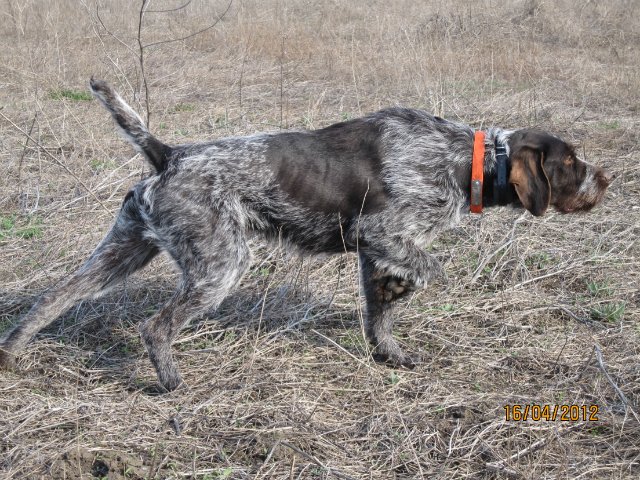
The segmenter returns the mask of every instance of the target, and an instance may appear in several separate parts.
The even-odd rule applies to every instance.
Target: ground
[[[221,20],[210,29],[229,2],[196,0],[175,11],[184,2],[155,0],[147,5],[140,34],[148,98],[142,85],[138,31],[140,1],[9,0],[0,5],[2,48],[0,79],[0,336],[26,312],[40,293],[79,266],[108,229],[129,187],[149,172],[141,158],[117,134],[109,116],[88,93],[90,75],[108,80],[146,117],[154,134],[171,143],[290,128],[316,128],[395,104],[419,108],[478,127],[540,127],[575,143],[581,156],[617,175],[602,205],[585,215],[548,214],[540,218],[509,208],[487,210],[482,217],[469,217],[430,246],[443,263],[449,278],[417,293],[400,309],[396,335],[409,350],[421,353],[424,362],[412,371],[391,369],[373,362],[362,331],[362,309],[355,256],[306,258],[254,239],[255,266],[218,312],[184,330],[175,345],[186,387],[161,395],[136,327],[168,298],[178,277],[167,259],[161,258],[105,298],[81,303],[36,337],[21,357],[16,372],[0,372],[0,478],[394,479],[425,478],[638,478],[640,474],[640,150],[640,29],[638,0],[600,2],[480,1],[472,2],[253,0],[233,1]],[[579,418],[560,420],[561,405],[574,406]]]

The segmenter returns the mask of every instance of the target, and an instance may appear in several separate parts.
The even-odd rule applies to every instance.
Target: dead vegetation
[[[277,478],[637,478],[640,474],[640,329],[639,300],[640,164],[639,159],[640,49],[639,3],[635,0],[604,2],[479,1],[475,2],[237,0],[217,26],[187,40],[148,47],[145,52],[152,130],[165,141],[177,142],[288,127],[317,127],[393,104],[422,108],[478,126],[541,126],[575,142],[591,161],[606,166],[618,176],[602,206],[585,216],[551,214],[539,219],[508,209],[492,210],[439,237],[433,246],[444,262],[450,279],[415,295],[402,311],[396,334],[409,349],[421,352],[425,362],[414,371],[393,370],[374,364],[363,339],[355,260],[352,256],[303,260],[255,241],[256,263],[242,285],[212,317],[185,330],[175,346],[188,388],[166,395],[154,395],[155,376],[137,335],[137,324],[156,310],[172,291],[176,276],[166,261],[157,261],[108,297],[79,305],[38,336],[19,361],[19,373],[0,373],[0,477],[5,478],[187,478],[210,479]],[[9,0],[0,5],[3,50],[0,71],[0,332],[19,319],[43,290],[78,266],[105,233],[128,188],[143,175],[141,159],[115,134],[109,117],[86,93],[90,75],[109,79],[142,112],[146,111],[138,62],[137,26],[140,2],[102,1],[97,19],[94,1]],[[196,0],[176,12],[152,12],[181,4],[156,0],[144,17],[142,38],[147,44],[185,36],[212,24],[229,2]],[[505,421],[505,405],[598,405],[598,421]]]

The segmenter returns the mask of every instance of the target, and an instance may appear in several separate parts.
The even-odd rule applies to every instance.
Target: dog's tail
[[[171,148],[157,139],[149,132],[140,116],[105,82],[101,80],[97,80],[92,77],[90,81],[90,86],[93,94],[105,107],[109,111],[119,127],[124,136],[137,150],[143,154],[156,170],[159,174],[167,168]]]

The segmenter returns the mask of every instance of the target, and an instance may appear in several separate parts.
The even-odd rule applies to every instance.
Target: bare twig
[[[108,34],[112,37],[132,53],[135,55],[137,55],[136,51],[128,44],[121,39],[110,30],[106,26],[100,15],[99,6],[99,2],[96,6],[96,16],[100,24]]]
[[[216,26],[226,15],[230,8],[234,0],[230,0],[230,1],[225,10],[221,15],[219,15],[215,22],[208,26],[200,30],[186,36],[179,38],[159,41],[144,45],[144,49],[154,46],[169,43],[177,42],[181,41],[186,40],[209,30]]]
[[[243,100],[242,97],[243,79],[244,75],[244,71],[246,63],[247,53],[245,48],[245,52],[243,54],[243,58],[241,66],[240,74],[239,79],[239,107],[242,113]],[[241,115],[244,117],[244,114]]]
[[[282,35],[281,40],[281,45],[280,68],[280,129],[284,128],[283,121],[283,115],[284,93],[284,86],[283,88],[284,80],[284,65],[285,47],[286,35]]]
[[[513,291],[531,283],[534,283],[544,279],[556,276],[578,268],[582,265],[582,262],[575,262],[553,271],[549,273],[525,280],[504,290],[507,291]]]
[[[264,461],[260,467],[254,478],[258,479],[259,478],[265,478],[268,473],[268,471],[266,474],[262,474],[262,470],[267,466],[271,459],[275,451],[279,446],[281,442],[281,440],[276,440],[276,441],[270,450]]]
[[[579,316],[570,310],[566,307],[562,305],[557,305],[553,308],[560,310],[577,322],[584,324],[588,324],[590,323],[588,319],[579,317]]]
[[[542,448],[553,438],[560,437],[583,426],[585,423],[576,423],[576,424],[563,428],[556,429],[556,435],[542,438],[533,443],[529,446],[517,452],[506,459],[496,462],[490,462],[486,464],[487,471],[488,470],[502,473],[508,476],[517,478],[524,476],[517,471],[517,470],[507,467],[507,465],[520,459]]]
[[[280,444],[290,449],[299,454],[308,460],[319,466],[327,472],[339,478],[350,480],[355,478],[351,476],[343,473],[333,468],[329,467],[325,465],[312,455],[307,453],[295,446],[288,443],[289,442],[281,441]]]
[[[139,50],[139,55],[138,55],[140,70],[145,96],[146,124],[148,129],[150,125],[150,113],[149,92],[147,79],[144,68],[144,51],[146,47],[142,42],[142,38],[141,36],[143,20],[146,8],[150,0],[142,0],[139,16],[137,39]]]
[[[476,269],[471,280],[470,280],[469,284],[474,284],[479,278],[482,274],[487,264],[499,253],[503,250],[508,248],[513,242],[513,237],[502,244],[490,254],[486,256],[480,263]]]
[[[474,284],[479,279],[488,263],[502,251],[508,252],[514,243],[516,236],[516,229],[518,225],[528,219],[525,212],[514,221],[508,234],[503,239],[503,241],[500,246],[489,255],[485,257],[476,269],[469,283]]]
[[[106,32],[124,46],[136,56],[139,65],[145,99],[145,107],[146,117],[145,122],[148,129],[150,126],[150,114],[149,87],[144,65],[145,53],[147,49],[154,46],[176,42],[183,41],[205,32],[213,28],[224,18],[231,7],[233,0],[230,0],[224,12],[210,25],[200,30],[180,38],[157,41],[145,45],[142,38],[142,28],[145,13],[149,12],[158,13],[163,13],[176,11],[186,7],[192,1],[190,0],[181,6],[174,9],[148,11],[149,0],[142,0],[138,20],[137,41],[138,47],[137,51],[109,30],[100,16],[99,5],[96,6],[96,17]]]
[[[615,382],[606,369],[603,358],[602,352],[598,345],[594,345],[594,349],[597,361],[600,368],[608,381],[613,388],[620,399],[625,406],[628,407],[635,419],[640,423],[640,418],[638,414],[633,407],[631,402],[630,402],[622,391]]]
[[[188,0],[183,4],[177,7],[171,9],[153,10],[146,10],[146,13],[166,13],[178,11],[187,7],[192,1],[193,0]]]
[[[109,209],[104,204],[86,184],[62,162],[51,153],[41,144],[37,141],[28,133],[19,126],[0,111],[0,115],[16,129],[26,136],[28,140],[29,140],[34,144],[47,156],[54,161],[54,163],[60,166],[80,184],[86,191],[90,193],[93,197],[104,209],[107,212],[111,215],[114,213]]]
[[[27,135],[22,153],[19,160],[18,175],[18,181],[19,191],[22,195],[22,170],[23,162],[27,149],[29,142],[30,137],[37,119],[38,112],[34,116]]]
[[[312,332],[329,342],[336,347],[344,352],[356,361],[371,370],[371,366],[359,358],[354,355],[336,342],[330,338],[322,334],[315,329],[311,329],[311,333]]]
[[[579,382],[583,376],[586,370],[586,367],[590,364],[594,354],[594,351],[592,350],[588,358],[584,363],[581,369],[579,374],[576,379],[576,382]]]

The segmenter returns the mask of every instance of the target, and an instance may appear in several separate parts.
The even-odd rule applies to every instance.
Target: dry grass
[[[415,371],[395,371],[372,363],[363,337],[354,257],[302,260],[255,241],[256,264],[239,289],[210,320],[185,329],[175,346],[188,388],[169,395],[153,395],[154,375],[135,328],[169,296],[176,277],[166,261],[159,261],[107,298],[81,304],[37,337],[20,360],[18,373],[0,373],[0,477],[5,478],[285,478],[637,478],[640,474],[640,267],[638,237],[640,230],[640,67],[638,0],[593,2],[487,1],[472,2],[236,0],[229,13],[214,29],[188,40],[147,49],[146,70],[150,85],[152,130],[166,141],[177,142],[288,127],[317,127],[396,103],[425,109],[476,125],[541,126],[576,142],[591,160],[618,174],[604,205],[584,217],[551,214],[539,219],[507,209],[488,211],[481,220],[472,217],[433,244],[446,266],[450,281],[416,294],[402,310],[397,333],[409,350],[421,351],[426,361]],[[130,101],[140,82],[134,53],[138,2],[102,1],[101,19],[118,38],[108,35],[96,20],[94,2],[8,0],[0,5],[3,50],[0,71],[0,192],[0,331],[5,330],[27,310],[39,293],[79,265],[108,228],[127,189],[142,175],[142,162],[114,132],[110,119],[95,102],[84,100],[91,74],[113,81]],[[174,14],[147,13],[143,35],[147,43],[184,35],[208,25],[227,3],[197,1]],[[599,405],[598,422],[504,421],[505,404]],[[151,8],[167,8],[179,3],[155,1]],[[43,147],[38,147],[6,119],[25,131]]]

